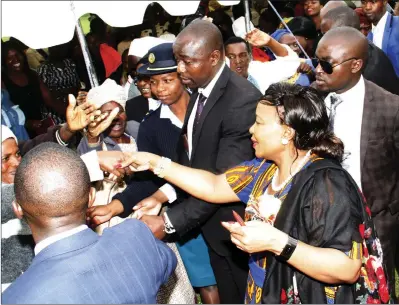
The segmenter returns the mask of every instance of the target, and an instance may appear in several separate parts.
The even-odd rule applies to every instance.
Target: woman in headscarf
[[[1,125],[2,139],[2,151],[1,174],[1,180],[2,184],[1,191],[1,229],[2,233],[1,252],[1,276],[2,292],[6,288],[19,276],[27,270],[34,256],[34,241],[29,227],[25,221],[16,217],[13,210],[13,201],[15,200],[14,185],[15,172],[21,161],[21,156],[18,144],[18,140],[11,130],[7,126]]]

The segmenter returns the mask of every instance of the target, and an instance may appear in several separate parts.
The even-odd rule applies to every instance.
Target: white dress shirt
[[[162,103],[158,100],[156,100],[152,98],[148,98],[149,107],[149,111],[155,111],[161,104]]]
[[[198,101],[199,95],[188,120],[187,128],[188,150],[189,148],[188,156],[191,160],[192,146],[192,141],[193,137],[192,134],[195,117],[198,105]],[[202,93],[207,99],[208,98],[221,75],[225,66],[225,63],[223,63],[219,70],[209,84],[204,88],[198,88],[198,93]],[[166,184],[159,189],[168,197],[168,202],[170,203],[176,200],[177,197],[175,189],[171,185]],[[169,220],[166,212],[164,215],[167,221]],[[207,101],[206,99],[204,103],[204,108]]]
[[[341,94],[336,94],[344,101],[337,106],[334,121],[334,134],[341,139],[344,144],[345,153],[344,154],[344,159],[342,165],[351,175],[361,190],[361,177],[360,154],[360,149],[361,131],[363,111],[365,92],[365,83],[363,77],[361,77],[357,84],[349,90]],[[330,98],[332,94],[329,94],[325,100],[328,112],[329,114],[331,101]]]
[[[82,225],[55,235],[49,237],[37,243],[34,249],[35,255],[37,255],[44,249],[50,245],[62,239],[69,237],[82,231],[86,229],[88,229],[87,225]]]
[[[386,12],[381,18],[375,27],[373,24],[372,28],[373,38],[373,43],[378,47],[381,49],[382,49],[383,39],[384,32],[386,23],[387,22],[388,12]]]

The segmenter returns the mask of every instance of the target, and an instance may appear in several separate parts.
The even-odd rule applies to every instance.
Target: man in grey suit
[[[127,220],[121,224],[105,230],[101,237],[86,226],[86,210],[94,198],[90,188],[89,174],[84,163],[74,151],[54,143],[44,143],[33,149],[24,156],[15,174],[15,191],[16,201],[12,204],[17,217],[26,219],[36,243],[35,256],[31,265],[2,295],[2,303],[23,304],[67,303],[72,304],[95,303],[93,304],[156,303],[156,296],[161,284],[165,283],[176,266],[176,258],[172,251],[162,242],[156,239],[145,224],[136,220]]]
[[[392,94],[371,82],[364,79],[362,73],[367,58],[368,42],[361,32],[353,28],[345,27],[340,27],[329,30],[319,43],[316,53],[317,58],[316,81],[318,89],[329,94],[326,98],[326,104],[330,117],[330,125],[334,132],[344,142],[346,155],[343,165],[350,173],[362,191],[370,207],[378,235],[381,241],[389,278],[392,288],[394,284],[394,269],[398,268],[399,250],[399,194],[399,96]]]

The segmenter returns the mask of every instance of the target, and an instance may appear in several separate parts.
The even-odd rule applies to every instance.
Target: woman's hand
[[[258,29],[255,29],[247,33],[245,39],[252,45],[256,47],[262,47],[268,45],[271,39],[271,37],[266,33]]]
[[[124,168],[127,167],[133,171],[141,171],[152,170],[157,166],[158,162],[161,158],[161,157],[151,153],[143,152],[135,152],[130,154],[126,153],[125,154],[125,158],[119,165],[120,168]]]
[[[270,251],[278,255],[279,255],[284,248],[288,240],[288,235],[267,223],[259,221],[251,221],[245,223],[245,226],[240,226],[237,222],[233,223],[222,222],[222,224],[231,234],[231,241],[240,249],[248,253],[253,253],[265,251]]]
[[[146,198],[141,201],[136,205],[133,208],[134,213],[132,217],[135,218],[140,219],[145,215],[159,215],[160,211],[162,207],[163,203],[167,201],[167,197],[161,192],[163,191],[157,191],[152,195]]]

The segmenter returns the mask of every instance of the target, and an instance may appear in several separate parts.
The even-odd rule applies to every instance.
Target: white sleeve
[[[251,61],[249,65],[248,72],[258,83],[262,92],[265,92],[271,84],[276,83],[287,80],[296,73],[298,68],[300,64],[300,59],[296,53],[287,45],[282,45],[288,50],[288,56],[282,57],[276,56],[275,60],[267,62]]]
[[[167,183],[158,189],[162,192],[163,192],[168,199],[169,204],[170,203],[174,202],[177,198],[177,195],[175,189],[169,184]]]
[[[104,178],[103,172],[101,171],[98,159],[97,152],[98,151],[93,150],[89,152],[80,156],[83,161],[85,164],[89,172],[91,182],[103,180]]]

